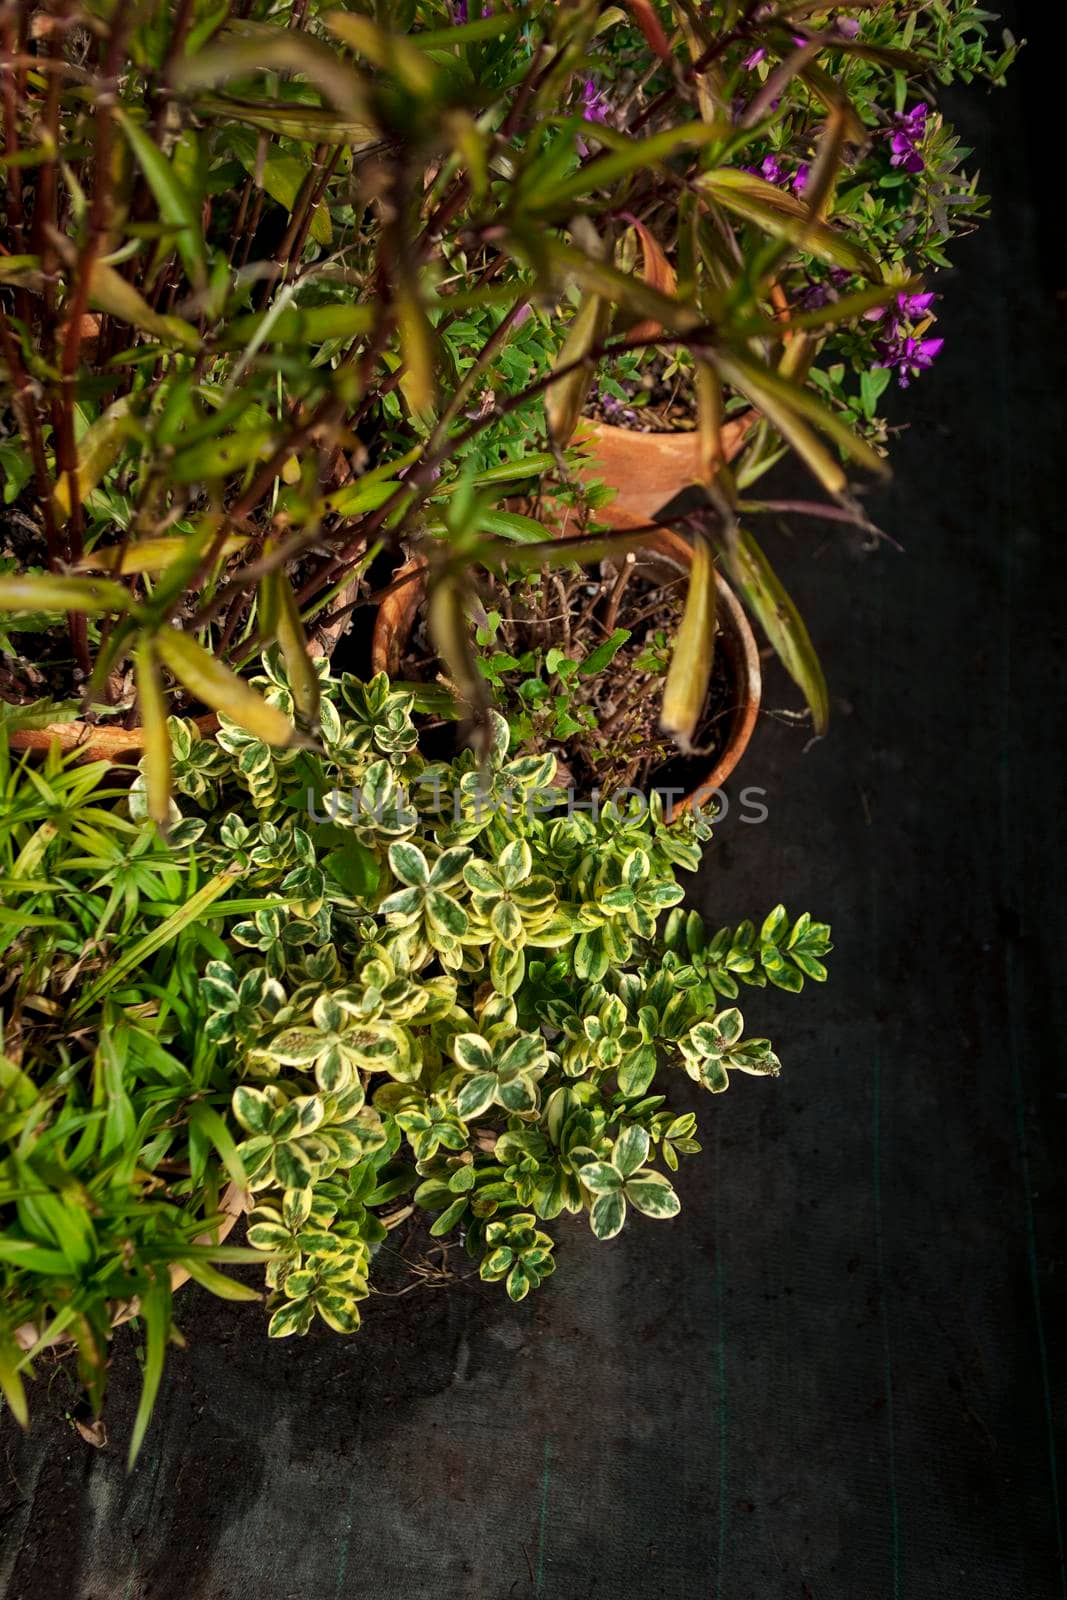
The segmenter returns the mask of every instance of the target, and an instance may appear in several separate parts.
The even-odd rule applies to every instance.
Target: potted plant
[[[668,528],[651,528],[611,503],[610,518],[615,532],[641,531],[641,545],[614,559],[498,576],[482,571],[476,587],[475,666],[509,726],[513,743],[531,751],[551,750],[557,762],[555,783],[581,797],[658,792],[666,803],[668,820],[693,806],[709,809],[746,750],[759,714],[762,678],[758,648],[744,610],[721,574],[716,572],[714,671],[690,752],[683,754],[661,729],[658,687],[682,613],[693,560],[691,544]],[[371,665],[414,690],[416,709],[427,714],[431,740],[444,719],[458,715],[462,707],[428,630],[423,604],[425,569],[413,563],[397,575],[413,578],[377,611],[371,642]]]
[[[420,0],[399,30],[316,4],[53,13],[26,6],[12,42],[22,48],[8,119],[8,254],[0,272],[0,348],[8,407],[2,464],[13,529],[0,590],[14,657],[3,662],[5,694],[36,720],[89,716],[143,742],[156,762],[151,807],[165,814],[164,701],[229,711],[281,743],[294,736],[241,686],[240,670],[270,638],[280,641],[297,683],[304,634],[333,624],[376,592],[365,580],[382,548],[422,545],[443,598],[435,610],[450,653],[466,649],[458,616],[471,552],[502,561],[509,541],[534,536],[493,498],[521,489],[571,494],[570,467],[536,438],[544,403],[556,453],[577,425],[594,369],[650,348],[689,352],[699,401],[700,472],[717,508],[694,568],[692,617],[710,615],[713,548],[825,721],[825,691],[808,642],[747,533],[736,539],[738,480],[720,470],[732,404],[758,408],[758,460],[772,436],[799,451],[830,496],[849,502],[838,454],[877,472],[882,459],[811,378],[811,341],[835,325],[862,332],[866,313],[918,288],[885,219],[880,234],[865,219],[871,183],[850,178],[879,103],[924,56],[942,74],[963,63],[959,34],[976,20],[965,6],[912,56],[837,26],[840,10],[659,12],[643,1],[602,28],[595,5],[532,4],[465,20],[439,0]],[[708,631],[693,624],[673,658],[667,731],[690,740],[711,671]],[[863,287],[779,318],[775,295],[830,262]],[[747,170],[766,148],[795,141],[812,156],[802,196]],[[628,269],[625,241],[635,217],[650,257],[645,277]],[[315,681],[304,671],[297,716],[314,722]],[[635,86],[601,115],[610,72]],[[857,78],[858,110],[825,66]],[[778,62],[741,112],[734,101]],[[577,297],[574,315],[561,325],[554,308]],[[987,61],[972,27],[971,65]],[[661,274],[668,246],[675,261],[673,284]]]
[[[515,593],[524,575],[625,556],[665,537],[650,518],[621,529],[575,442],[593,376],[654,348],[691,363],[702,498],[682,512],[689,578],[674,637],[646,677],[665,676],[660,728],[684,749],[698,743],[714,668],[720,570],[736,586],[825,725],[826,689],[806,632],[749,529],[745,487],[779,448],[797,452],[839,516],[858,518],[849,473],[885,471],[880,449],[814,361],[827,329],[863,343],[874,311],[903,374],[931,359],[915,265],[866,215],[881,199],[862,176],[875,91],[856,108],[840,77],[879,83],[894,172],[920,147],[914,109],[887,99],[913,57],[840,28],[849,8],[630,5],[604,13],[592,1],[464,8],[418,0],[387,21],[318,2],[186,5],[23,7],[4,22],[6,177],[0,287],[5,543],[0,560],[0,842],[4,852],[3,1103],[0,1382],[16,1410],[36,1350],[69,1336],[98,1401],[110,1327],[136,1304],[145,1332],[145,1387],[131,1452],[136,1453],[157,1390],[181,1273],[231,1297],[247,1297],[218,1267],[259,1253],[275,1334],[356,1325],[376,1245],[412,1206],[462,1229],[484,1272],[518,1299],[551,1271],[551,1223],[579,1211],[609,1238],[632,1208],[662,1218],[678,1209],[670,1179],[695,1130],[658,1092],[673,1070],[720,1090],[730,1070],[775,1072],[770,1045],[743,1037],[739,986],[821,980],[828,930],[784,912],[710,936],[680,910],[675,868],[695,866],[707,819],[667,824],[657,801],[569,814],[543,740],[512,750],[492,697],[476,571]],[[435,762],[419,749],[409,693],[366,671],[372,613],[411,601],[425,572],[428,629],[475,744]],[[747,168],[802,134],[778,115],[786,91],[813,156],[801,194]],[[50,734],[72,724],[80,756],[142,751],[132,789],[102,760],[68,764]],[[960,6],[925,49],[943,73],[974,13]],[[256,1200],[246,1247],[222,1242],[236,1194]],[[749,414],[744,455],[730,463],[732,418]],[[994,70],[976,27],[970,65]],[[609,73],[627,84],[599,116]]]
[[[847,222],[851,236],[892,277],[928,277],[948,265],[947,248],[985,216],[985,201],[962,165],[969,153],[937,110],[937,91],[959,79],[1000,84],[1015,52],[1010,36],[994,46],[987,35],[993,18],[967,2],[934,8],[892,3],[871,7],[817,7],[792,20],[779,14],[777,33],[754,42],[740,29],[730,49],[716,51],[714,95],[741,129],[760,130],[745,152],[742,177],[716,195],[717,225],[735,261],[749,258],[753,227],[774,229],[762,207],[773,206],[787,238],[802,220],[804,197],[825,116],[828,72],[849,103],[850,124],[831,212]],[[684,484],[700,480],[700,447],[691,355],[683,347],[634,351],[592,384],[580,433],[587,458],[582,471],[615,489],[612,507],[647,522]],[[931,365],[942,346],[935,329],[937,293],[896,296],[857,321],[821,329],[814,337],[797,339],[782,370],[805,375],[851,425],[882,450],[889,434],[879,406],[894,374],[904,388]],[[783,357],[792,339],[791,320],[863,287],[856,264],[817,249],[785,258],[769,287],[769,301],[782,324]],[[653,125],[665,110],[662,82],[617,99],[616,90],[632,62],[625,34],[609,29],[600,41],[600,88],[586,114],[607,126]],[[645,215],[629,215],[619,254],[648,281],[674,294],[688,245],[683,233],[652,204]],[[781,439],[738,394],[727,405],[721,454],[728,463],[746,447],[738,487],[748,490],[779,457]],[[815,57],[808,52],[815,37],[823,46]]]
[[[666,1220],[681,1208],[672,1177],[699,1147],[695,1114],[672,1101],[682,1074],[713,1093],[726,1089],[731,1072],[776,1074],[779,1060],[767,1039],[747,1037],[737,1001],[744,986],[798,989],[824,978],[829,929],[777,907],[761,922],[709,932],[681,907],[677,870],[696,867],[706,826],[691,816],[669,829],[657,802],[575,809],[552,787],[554,756],[510,751],[505,722],[491,712],[489,751],[430,764],[418,752],[410,699],[385,679],[332,678],[321,660],[317,749],[276,749],[224,715],[216,738],[173,719],[175,795],[166,840],[148,817],[145,775],[127,793],[108,788],[108,766],[73,766],[54,750],[40,774],[0,746],[0,855],[7,891],[0,1151],[0,1381],[12,1406],[25,1417],[22,1375],[50,1342],[73,1337],[94,1401],[103,1395],[110,1328],[135,1308],[146,1330],[144,1393],[130,1449],[136,1455],[158,1387],[181,1273],[228,1299],[265,1298],[272,1336],[306,1332],[316,1317],[341,1333],[357,1329],[383,1238],[424,1212],[433,1238],[460,1238],[482,1275],[519,1301],[552,1272],[567,1216],[584,1216],[599,1239],[614,1238],[631,1212]],[[254,685],[271,708],[291,716],[296,694],[275,652]],[[222,1243],[228,1181],[252,1207],[244,1247]],[[218,1270],[253,1258],[265,1268],[260,1291]]]

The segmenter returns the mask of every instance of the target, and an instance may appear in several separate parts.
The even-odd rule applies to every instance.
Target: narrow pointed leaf
[[[90,304],[123,322],[153,335],[163,343],[174,344],[193,350],[199,350],[201,343],[200,335],[194,327],[177,316],[163,315],[155,311],[136,289],[111,266],[101,261],[95,261],[90,278]]]
[[[114,402],[90,425],[77,444],[78,465],[73,487],[68,473],[58,479],[53,492],[53,500],[57,514],[62,519],[69,518],[74,501],[82,502],[97,485],[120,454],[124,443],[136,430],[137,424],[129,414],[129,399],[121,397]]]
[[[292,741],[295,731],[289,719],[241,678],[212,656],[189,635],[177,629],[168,627],[161,630],[156,639],[158,654],[166,666],[197,698],[213,709],[224,713],[255,736],[272,745],[284,746]]]
[[[141,1395],[130,1439],[127,1465],[131,1470],[140,1451],[155,1403],[162,1375],[170,1324],[171,1294],[169,1279],[165,1275],[141,1297],[140,1313],[145,1324],[146,1338]]]
[[[780,582],[755,539],[746,530],[739,530],[733,557],[725,556],[730,576],[748,606],[761,625],[788,672],[801,689],[811,710],[815,731],[820,734],[826,731],[829,715],[829,698],[825,678],[805,624],[792,600]]]
[[[150,640],[140,639],[135,650],[135,666],[138,700],[144,740],[143,759],[149,815],[160,826],[165,825],[169,818],[171,797],[171,747],[167,721],[166,704],[155,653]]]
[[[120,585],[104,580],[87,579],[47,574],[35,574],[23,577],[0,577],[0,611],[28,612],[47,611],[74,611],[92,613],[112,611],[123,612],[127,609],[130,597],[128,591]]]
[[[660,726],[685,751],[691,751],[711,678],[716,620],[716,574],[710,546],[705,538],[697,537],[694,543],[692,564],[684,611],[674,642],[661,711]]]
[[[757,176],[734,169],[722,169],[704,174],[696,180],[698,186],[724,208],[743,220],[754,224],[773,237],[784,239],[798,249],[824,262],[876,279],[879,275],[876,262],[862,247],[848,236],[824,222],[813,220],[806,207],[792,196]]]
[[[570,442],[584,409],[595,374],[595,359],[585,360],[604,338],[610,319],[610,313],[601,296],[587,293],[572,321],[567,336],[554,364],[556,368],[567,368],[577,361],[585,362],[550,385],[545,392],[545,411],[549,431],[557,446],[562,449]]]
[[[161,219],[177,228],[176,245],[191,282],[199,290],[207,283],[208,264],[198,205],[178,176],[172,164],[139,124],[120,108],[116,108],[115,115],[152,191]]]

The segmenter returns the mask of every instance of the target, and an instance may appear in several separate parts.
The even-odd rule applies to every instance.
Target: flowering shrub
[[[236,675],[272,639],[287,653],[303,721],[315,723],[315,683],[296,671],[306,632],[341,623],[368,597],[367,571],[380,548],[420,547],[440,596],[434,624],[457,686],[485,709],[462,618],[474,560],[506,563],[510,542],[539,538],[538,524],[498,505],[501,496],[550,486],[556,502],[577,498],[568,446],[594,378],[630,381],[651,349],[691,386],[714,525],[703,529],[823,722],[827,697],[809,639],[759,550],[746,491],[786,447],[799,453],[828,497],[856,516],[850,473],[883,470],[877,402],[892,369],[907,383],[937,356],[932,304],[902,320],[898,296],[923,298],[916,274],[943,263],[945,243],[981,211],[954,135],[933,109],[937,81],[1001,74],[1013,51],[989,48],[986,14],[967,3],[812,6],[569,3],[459,5],[419,0],[380,16],[306,0],[21,9],[4,37],[15,59],[6,122],[5,254],[0,265],[3,495],[19,516],[18,552],[0,558],[0,604],[13,661],[4,693],[20,700],[40,684],[73,715],[81,697],[96,717],[141,716],[155,760],[151,808],[165,814],[167,694],[228,711],[255,734],[284,745],[294,725],[269,715]],[[673,658],[667,730],[689,738],[709,669],[706,633],[691,621]],[[759,414],[733,473],[720,462],[720,422],[742,408]],[[708,607],[708,560],[695,564],[692,618]]]

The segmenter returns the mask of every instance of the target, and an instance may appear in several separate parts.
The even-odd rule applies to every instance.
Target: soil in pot
[[[512,725],[512,745],[530,753],[550,749],[558,758],[558,784],[585,796],[597,789],[605,798],[623,789],[677,788],[689,793],[704,781],[724,749],[734,725],[739,691],[727,651],[718,650],[696,744],[700,753],[684,757],[658,727],[665,668],[685,598],[687,575],[659,566],[640,555],[569,573],[547,570],[509,588],[487,575],[481,589],[483,613],[478,652],[496,704]],[[425,683],[437,680],[440,665],[420,614],[400,658],[399,679]],[[422,743],[426,753],[444,757],[455,740],[455,725],[427,720]]]
[[[586,416],[596,422],[642,433],[669,433],[694,430],[698,426],[691,372],[677,367],[674,356],[658,353],[644,364],[638,376],[627,385],[633,393],[621,398],[600,385],[594,386],[585,409]]]

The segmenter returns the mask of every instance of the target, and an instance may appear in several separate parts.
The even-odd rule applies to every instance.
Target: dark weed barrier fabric
[[[763,785],[770,819],[756,827],[727,816],[691,897],[715,921],[780,897],[832,921],[837,945],[829,986],[782,1006],[784,1074],[777,1082],[744,1079],[701,1109],[706,1151],[681,1173],[682,1217],[668,1229],[637,1219],[615,1243],[599,1246],[580,1223],[562,1231],[559,1274],[521,1307],[478,1281],[370,1301],[361,1335],[268,1344],[256,1308],[221,1306],[193,1288],[181,1300],[188,1350],[174,1354],[142,1459],[127,1478],[123,1458],[138,1387],[135,1335],[116,1336],[107,1447],[93,1448],[74,1430],[76,1395],[66,1366],[43,1370],[30,1437],[2,1422],[0,1595],[11,1600],[696,1600],[1063,1600],[1063,1527],[1057,1507],[1056,1426],[1062,1418],[1062,1172],[1065,904],[1061,879],[1065,633],[1062,596],[1065,257],[1056,146],[1044,125],[1062,106],[1055,41],[1035,37],[1006,92],[961,97],[955,111],[994,198],[995,221],[955,251],[960,273],[944,283],[940,368],[913,386],[892,489],[871,511],[906,547],[864,552],[837,528],[800,523],[770,551],[808,618],[831,674],[836,710],[830,739],[805,752],[803,731],[772,714],[796,696],[772,674],[760,734],[734,786]]]

